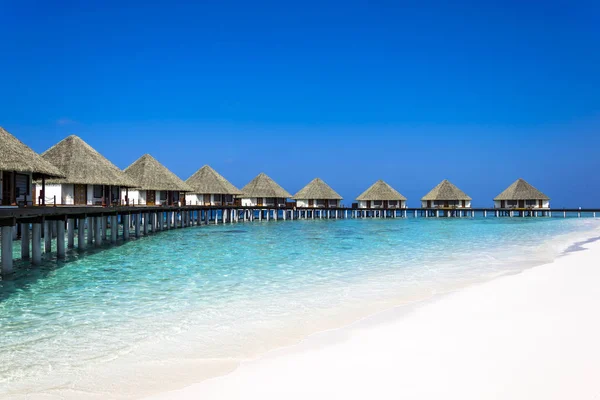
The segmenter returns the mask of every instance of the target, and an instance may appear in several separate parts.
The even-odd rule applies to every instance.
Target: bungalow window
[[[266,205],[275,205],[275,198],[266,198],[265,201],[266,201]]]
[[[316,206],[319,207],[324,207],[325,205],[325,200],[321,199],[317,199],[316,202]]]
[[[526,203],[525,203],[527,207],[536,207],[538,203],[536,200],[526,200]]]
[[[518,201],[516,200],[508,200],[507,203],[507,207],[517,207],[518,203]]]
[[[167,192],[165,191],[161,191],[158,193],[160,193],[159,197],[160,201],[166,201],[167,199]]]
[[[383,201],[381,200],[374,200],[373,202],[373,206],[376,207],[382,207],[383,203]]]
[[[101,185],[94,185],[93,188],[93,197],[96,198],[102,198],[103,196],[103,186]]]
[[[225,199],[226,203],[232,203],[233,201],[233,195],[225,195]]]
[[[222,195],[220,194],[216,194],[215,193],[214,198],[215,203],[221,203],[222,201]]]
[[[398,205],[398,201],[396,200],[392,200],[388,201],[388,206],[391,207],[397,207]]]

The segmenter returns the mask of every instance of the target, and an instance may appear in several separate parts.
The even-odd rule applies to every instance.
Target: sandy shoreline
[[[175,391],[164,393],[148,398],[154,400],[162,399],[323,398],[391,398],[430,399],[449,398],[472,399],[600,399],[600,384],[596,382],[600,367],[600,320],[595,317],[600,300],[597,284],[600,280],[600,241],[581,245],[586,251],[574,251],[552,263],[470,287],[413,309],[400,308],[383,313],[348,327],[314,335],[298,345],[272,352],[257,360],[244,363],[232,373]]]

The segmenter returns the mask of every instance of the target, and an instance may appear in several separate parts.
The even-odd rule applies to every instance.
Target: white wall
[[[122,204],[126,204],[126,197],[128,197],[129,203],[130,205],[134,205],[145,204],[146,200],[146,191],[141,191],[129,189],[130,190],[121,189],[121,200]]]
[[[68,185],[54,184],[46,184],[45,189],[45,205],[54,205],[54,196],[56,196],[56,200],[57,204],[73,204],[73,198],[71,195],[71,202],[67,203],[63,201],[63,187]],[[41,195],[42,185],[40,184],[36,184],[36,199]],[[71,188],[74,186],[70,184]]]
[[[257,206],[258,202],[258,198],[241,198],[241,202],[242,206],[253,207],[253,206]],[[270,198],[262,198],[262,206],[273,206],[273,207],[277,206],[278,201],[282,206],[285,202],[285,199],[279,201],[276,197],[273,204],[267,204],[267,199],[272,199]]]
[[[258,205],[257,204],[257,198],[242,198],[241,201],[242,206],[246,207],[250,207]],[[263,205],[264,203],[264,198],[263,200]]]
[[[135,190],[129,189],[129,205],[146,205],[147,201],[147,191],[143,190]],[[167,191],[155,191],[155,205],[166,205],[168,200]],[[125,189],[121,189],[121,198],[123,203],[125,203],[125,196],[126,192]],[[180,200],[178,204],[181,205],[182,196],[179,200]],[[188,200],[188,195],[186,195],[186,203]],[[160,200],[164,197],[165,200]],[[191,204],[195,204],[195,201]]]
[[[318,208],[323,208],[326,206],[317,206],[317,199],[313,199],[313,205],[309,207],[309,199],[297,199],[296,202],[296,206],[299,207],[304,207],[309,208],[307,207]],[[329,200],[329,208],[339,206],[340,202],[340,200]],[[335,201],[335,206],[334,204]]]
[[[535,205],[525,205],[526,208],[533,208],[537,209],[544,208],[550,208],[550,201],[548,200],[543,200],[543,204],[542,207],[539,207],[539,200],[535,200]],[[508,201],[505,202],[506,207],[504,208],[518,208],[518,202],[515,204],[511,204],[510,205]],[[501,201],[494,201],[494,207],[497,208],[501,208]]]
[[[431,201],[431,208],[443,208],[445,203],[445,201]],[[458,205],[454,205],[450,204],[449,207],[463,208],[462,206],[462,201],[458,201]],[[464,208],[471,208],[471,201],[467,201],[465,202],[465,206]],[[422,201],[422,208],[427,208],[427,201]]]
[[[202,205],[204,202],[204,196],[200,194],[193,194],[187,193],[185,194],[186,204],[189,205]]]
[[[56,196],[56,204],[61,205],[73,205],[74,201],[73,190],[73,185],[51,184],[45,184],[45,201],[46,205],[54,205],[54,196]],[[33,196],[34,196],[33,200],[35,204],[38,204],[38,199],[41,195],[42,187],[41,183],[36,183],[33,188],[34,192]],[[65,198],[65,193],[69,194],[68,198]]]
[[[367,201],[358,201],[358,207],[361,208],[368,208],[367,205]],[[406,208],[406,202],[401,200],[399,201],[398,202],[396,208]],[[382,206],[376,206],[374,205],[374,201],[371,201],[371,208],[382,208]],[[383,203],[382,204],[387,206],[387,201],[383,201]]]
[[[204,194],[194,194],[186,193],[185,197],[186,199],[186,204],[191,205],[205,205],[204,198]],[[216,197],[221,196],[221,200],[219,200],[219,204],[226,200],[227,195],[220,195],[210,194],[210,205],[217,205]],[[233,204],[235,200],[235,196],[232,201],[226,204]]]

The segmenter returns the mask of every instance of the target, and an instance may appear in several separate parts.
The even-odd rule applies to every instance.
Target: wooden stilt
[[[7,275],[13,273],[13,247],[12,226],[2,226],[1,231],[2,238],[1,245],[1,271],[2,275]]]
[[[30,236],[29,223],[22,223],[21,226],[21,259],[25,260],[30,258]]]

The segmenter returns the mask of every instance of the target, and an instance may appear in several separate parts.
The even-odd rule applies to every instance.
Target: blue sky
[[[77,134],[122,169],[145,153],[150,153],[184,180],[204,164],[209,164],[240,188],[262,170],[292,193],[319,175],[343,196],[347,204],[377,179],[384,179],[409,198],[409,205],[418,206],[418,199],[445,177],[469,193],[477,206],[491,205],[491,198],[521,176],[551,196],[554,206],[600,206],[600,156],[600,2],[522,2],[518,1],[452,2],[347,1],[343,2],[220,1],[210,2],[134,2],[32,1],[12,2],[0,0],[1,25],[0,100],[0,125],[40,153],[69,134]]]

